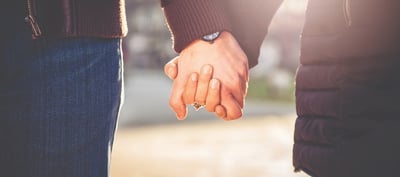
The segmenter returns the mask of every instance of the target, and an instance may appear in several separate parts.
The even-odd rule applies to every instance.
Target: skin
[[[209,112],[215,112],[217,117],[223,118],[227,116],[225,108],[220,104],[221,97],[220,96],[220,82],[218,79],[212,78],[212,71],[209,73],[206,72],[199,75],[205,79],[198,81],[198,73],[192,73],[187,83],[185,88],[184,99],[185,104],[191,104],[195,102],[195,97],[197,89],[198,82],[202,82],[203,85],[208,85],[207,93],[205,101],[206,106],[205,109]],[[165,65],[164,70],[165,74],[172,80],[176,80],[175,79],[178,73],[177,62],[177,57]]]
[[[248,61],[246,56],[238,43],[230,33],[223,31],[219,38],[212,43],[200,40],[196,40],[182,51],[179,56],[167,63],[164,69],[167,75],[174,80],[170,100],[170,106],[175,112],[178,119],[182,120],[186,117],[187,111],[186,105],[196,102],[202,104],[207,104],[206,109],[211,112],[215,112],[217,116],[225,120],[231,120],[241,118],[244,104],[244,99],[247,92],[248,78]]]

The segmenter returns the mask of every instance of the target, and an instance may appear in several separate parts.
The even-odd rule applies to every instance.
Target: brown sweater
[[[201,36],[218,31],[227,31],[232,33],[236,38],[249,59],[250,68],[256,65],[260,47],[268,29],[268,25],[282,0],[223,0],[162,0],[161,4],[164,10],[164,13],[174,40],[174,49],[179,53],[188,45],[193,41],[200,38]]]
[[[31,15],[30,21],[34,38],[46,36],[49,37],[78,37],[82,36],[89,37],[119,38],[127,35],[127,26],[124,0],[107,0],[103,1],[95,0],[27,0],[27,7],[28,15]]]

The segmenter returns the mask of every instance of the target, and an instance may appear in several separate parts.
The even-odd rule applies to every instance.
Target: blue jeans
[[[109,172],[109,163],[115,129],[121,102],[122,82],[121,39],[78,38],[50,39],[43,38],[32,41],[29,27],[24,23],[23,18],[7,23],[11,25],[1,29],[0,58],[0,176],[9,177],[107,177]]]

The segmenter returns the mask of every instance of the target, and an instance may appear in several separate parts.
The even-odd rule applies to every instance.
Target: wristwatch
[[[206,41],[212,43],[220,36],[221,32],[217,31],[219,32],[216,32],[202,36],[201,40],[202,39],[204,41]]]

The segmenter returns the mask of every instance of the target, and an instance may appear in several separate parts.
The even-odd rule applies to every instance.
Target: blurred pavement
[[[118,129],[113,150],[111,166],[111,177],[306,177],[305,173],[294,173],[291,158],[292,154],[294,115],[287,115],[285,116],[267,116],[248,119],[245,117],[239,120],[229,122],[220,120],[192,121],[185,121],[175,124],[136,127],[134,128],[122,128]]]

